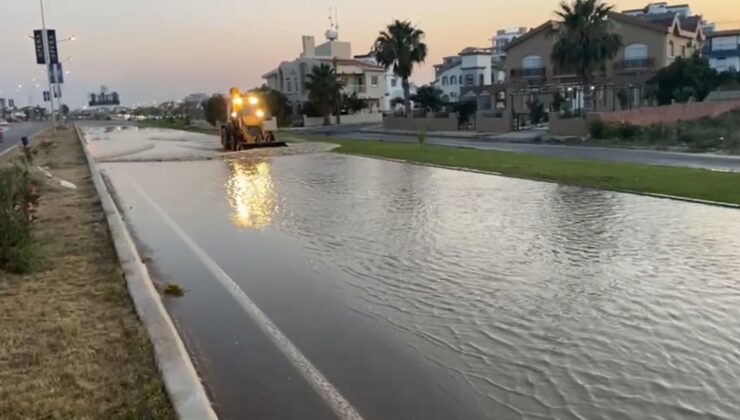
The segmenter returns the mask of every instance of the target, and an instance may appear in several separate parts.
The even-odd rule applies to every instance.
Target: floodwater
[[[442,419],[623,419],[740,419],[740,213],[736,210],[326,153],[293,156],[165,163],[104,163],[102,167],[158,281],[176,281],[188,290],[186,297],[166,301],[223,418],[330,418],[332,413],[280,353],[162,218],[164,212],[219,265],[365,418]]]

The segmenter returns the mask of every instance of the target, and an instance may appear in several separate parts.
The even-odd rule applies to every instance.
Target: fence
[[[481,111],[476,114],[476,118],[475,127],[478,132],[495,133],[504,133],[514,131],[512,114],[507,110],[506,110],[498,114],[491,112],[485,112]]]
[[[575,118],[562,118],[559,112],[549,112],[549,134],[553,136],[563,136],[584,137],[589,134],[591,122],[596,118],[596,114],[591,114],[586,118],[577,117]]]

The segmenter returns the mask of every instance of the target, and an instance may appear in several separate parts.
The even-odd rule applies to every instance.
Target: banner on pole
[[[42,30],[34,30],[34,41],[37,64],[45,64],[45,57]]]
[[[44,102],[51,102],[50,95],[49,91],[43,91],[43,94]]]
[[[53,63],[48,66],[49,81],[53,84],[64,84],[64,77],[63,68],[61,63]]]

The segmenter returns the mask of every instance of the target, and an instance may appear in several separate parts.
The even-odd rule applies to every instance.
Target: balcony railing
[[[510,73],[511,79],[527,78],[536,79],[545,78],[546,74],[546,67],[540,67],[538,68],[517,68],[511,69]]]
[[[622,72],[628,71],[647,70],[651,70],[655,68],[655,57],[648,57],[650,58],[632,59],[623,60],[615,62],[614,67],[615,71]]]
[[[367,91],[366,85],[349,84],[344,86],[344,91],[360,93],[366,93]]]

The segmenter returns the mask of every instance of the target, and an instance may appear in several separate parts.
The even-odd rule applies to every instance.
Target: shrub
[[[648,127],[645,131],[646,136],[648,141],[654,144],[661,143],[665,143],[671,141],[671,131],[667,125],[660,123],[656,123]]]
[[[37,247],[32,235],[32,225],[36,219],[35,215],[39,197],[39,187],[25,166],[17,165],[0,167],[0,268],[15,272],[22,273],[30,271],[35,263]]]
[[[631,141],[635,140],[640,133],[641,129],[639,126],[633,124],[627,123],[621,123],[618,128],[617,134],[620,139],[627,141]]]
[[[592,138],[600,140],[605,140],[607,132],[607,124],[603,121],[599,119],[594,119],[590,124],[590,134]]]

